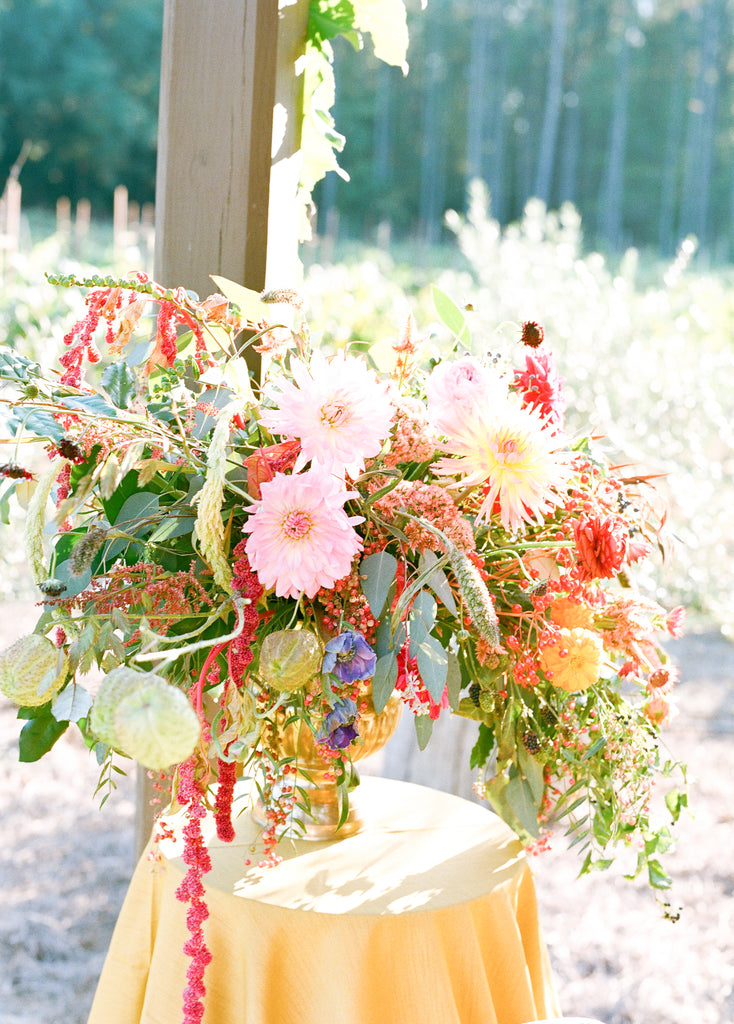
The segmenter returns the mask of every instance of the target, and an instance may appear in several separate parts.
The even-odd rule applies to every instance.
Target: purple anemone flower
[[[354,701],[348,698],[343,698],[336,701],[335,705],[327,714],[321,727],[315,737],[317,742],[326,744],[334,750],[347,748],[358,735],[355,725],[357,714],[357,707]]]
[[[347,630],[338,636],[327,642],[325,646],[326,651],[321,672],[334,674],[341,682],[349,683],[370,678],[375,673],[376,655],[363,636],[358,632],[351,630]]]

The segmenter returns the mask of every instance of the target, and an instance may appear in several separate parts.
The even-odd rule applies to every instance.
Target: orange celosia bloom
[[[601,637],[587,629],[577,627],[572,629],[561,628],[559,641],[544,648],[539,652],[538,662],[540,667],[552,684],[569,692],[585,690],[598,681],[603,649]]]

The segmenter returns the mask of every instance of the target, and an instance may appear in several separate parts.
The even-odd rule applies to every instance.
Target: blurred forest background
[[[569,432],[594,431],[621,462],[651,476],[670,510],[661,571],[639,584],[663,602],[685,603],[692,613],[731,631],[734,620],[734,426],[731,413],[734,373],[734,0],[427,0],[409,0],[409,74],[376,60],[369,45],[356,54],[342,37],[334,40],[336,128],[347,137],[339,161],[348,180],[332,171],[317,187],[313,239],[301,248],[311,331],[336,345],[395,336],[411,310],[428,345],[442,346],[430,287],[436,284],[462,306],[471,306],[470,324],[477,352],[513,346],[523,319],[541,321],[567,386]],[[0,340],[35,358],[56,359],[63,336],[82,304],[81,294],[47,285],[44,272],[152,270],[152,231],[163,0],[0,0],[0,190],[22,189],[19,245],[4,248],[0,208]],[[31,598],[20,545],[6,542],[0,555],[0,598]],[[125,186],[133,230],[112,233],[113,195]],[[0,521],[19,529],[23,514],[0,487]]]
[[[433,244],[446,240],[445,209],[464,210],[469,182],[480,177],[488,186],[493,214],[502,226],[519,218],[530,196],[554,209],[569,201],[580,212],[589,244],[614,252],[631,245],[669,257],[687,235],[696,235],[700,251],[720,262],[734,258],[734,33],[732,0],[430,0],[423,11],[418,0],[409,0],[410,74],[377,62],[368,49],[355,59],[343,39],[336,40],[337,126],[348,138],[341,162],[351,181],[330,174],[318,190],[319,232],[339,221],[339,231],[349,238],[418,238]],[[95,216],[110,215],[113,187],[123,183],[137,203],[153,202],[162,0],[0,0],[0,183],[20,160],[25,204],[52,208],[59,196],[90,199]]]

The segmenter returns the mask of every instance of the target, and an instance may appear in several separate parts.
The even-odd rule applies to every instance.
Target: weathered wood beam
[[[265,281],[273,112],[277,71],[278,0],[166,0],[164,10],[156,197],[155,276],[168,285],[185,285],[203,297],[214,290],[208,275],[219,274],[260,291]]]

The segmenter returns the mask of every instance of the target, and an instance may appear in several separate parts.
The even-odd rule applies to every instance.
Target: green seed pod
[[[63,686],[67,672],[67,660],[65,654],[47,638],[37,633],[19,638],[11,647],[0,654],[0,691],[18,706],[27,707],[38,707],[53,699]]]
[[[103,742],[128,755],[147,768],[161,770],[186,760],[193,752],[200,737],[200,722],[186,695],[179,689],[153,673],[142,673],[121,665],[105,677],[93,705],[90,720],[91,729]]]
[[[286,629],[269,634],[262,643],[259,664],[259,674],[263,681],[275,690],[292,692],[301,688],[311,681],[320,670],[323,660],[323,651],[317,636],[309,630]]]

